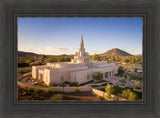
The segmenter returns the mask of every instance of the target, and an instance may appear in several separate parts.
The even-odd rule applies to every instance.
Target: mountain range
[[[113,49],[106,51],[105,53],[99,54],[97,55],[104,56],[134,56],[130,54],[129,53],[124,51],[117,48],[113,48]],[[31,55],[34,56],[39,55],[39,56],[43,54],[35,54],[37,53],[28,52],[18,51],[18,55],[23,56],[27,55]],[[74,56],[71,54],[72,55],[61,54],[63,55],[58,55],[61,56]],[[56,55],[51,55],[54,56],[58,56]]]

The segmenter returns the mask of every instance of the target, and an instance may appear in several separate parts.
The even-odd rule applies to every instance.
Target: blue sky
[[[114,48],[118,48],[122,50],[126,51],[132,54],[142,54],[142,18],[24,18],[18,17],[18,51],[32,52],[40,54],[54,55],[67,54],[74,54],[78,49],[80,45],[81,36],[81,32],[83,32],[84,45],[86,50],[90,54],[98,53],[103,53],[110,49]]]

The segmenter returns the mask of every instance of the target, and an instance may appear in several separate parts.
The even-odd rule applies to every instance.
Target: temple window
[[[90,75],[87,75],[87,80],[91,79],[90,78]]]
[[[74,82],[77,82],[76,77],[75,75]]]
[[[40,79],[43,80],[43,74],[40,74]]]
[[[61,78],[62,82],[64,79],[64,77],[62,75]]]

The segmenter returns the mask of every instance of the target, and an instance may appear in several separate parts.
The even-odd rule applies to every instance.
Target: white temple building
[[[80,51],[75,53],[74,59],[71,60],[71,62],[61,62],[47,63],[47,65],[33,66],[32,67],[32,76],[33,78],[37,78],[42,80],[47,84],[49,85],[49,83],[54,82],[57,84],[57,83],[68,82],[73,82],[84,83],[93,79],[93,73],[98,72],[104,73],[103,74],[103,79],[113,77],[117,72],[118,67],[113,63],[108,63],[105,61],[101,61],[97,62],[93,61],[89,58],[89,54],[86,52],[85,51],[83,39],[83,33],[81,36],[81,41],[79,50]]]

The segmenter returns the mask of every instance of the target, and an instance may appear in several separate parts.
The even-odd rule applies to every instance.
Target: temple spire
[[[84,45],[83,38],[83,31],[81,34],[81,38],[80,49],[84,49]]]

